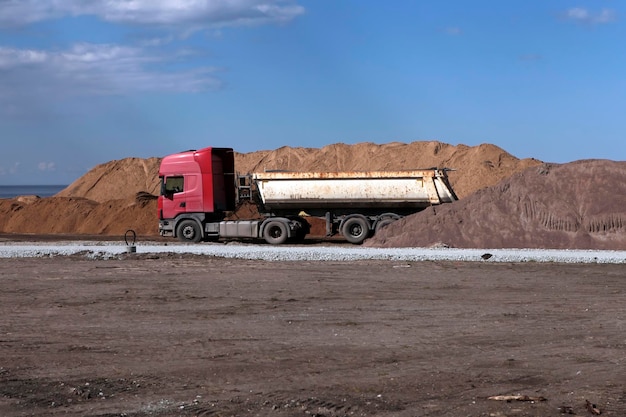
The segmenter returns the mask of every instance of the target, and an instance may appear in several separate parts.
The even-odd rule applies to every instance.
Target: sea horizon
[[[8,199],[26,195],[35,195],[41,197],[51,197],[58,193],[67,187],[69,185],[0,185],[0,199]]]

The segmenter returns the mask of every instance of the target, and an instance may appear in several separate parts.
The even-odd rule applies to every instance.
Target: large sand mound
[[[132,229],[139,235],[148,236],[158,236],[158,225],[156,200],[139,200],[134,199],[118,200],[112,200],[101,203],[84,198],[70,197],[50,197],[46,198],[12,199],[0,200],[0,232],[5,233],[30,234],[60,234],[117,235],[122,236],[127,230]]]
[[[543,164],[516,174],[492,187],[480,190],[466,198],[451,204],[433,207],[394,223],[366,242],[366,246],[401,247],[424,247],[442,243],[452,247],[467,248],[516,248],[601,249],[626,250],[626,163],[603,160],[585,160],[562,164]]]
[[[100,202],[112,200],[134,198],[137,193],[142,191],[157,195],[159,188],[158,173],[160,158],[150,158],[146,159],[136,158],[127,158],[120,160],[116,160],[96,166],[86,174],[75,181],[55,196],[60,197],[81,197]]]
[[[369,143],[361,143],[356,145],[336,144],[320,148],[296,148],[284,147],[271,151],[263,151],[246,154],[236,154],[236,166],[239,172],[256,172],[268,170],[317,171],[321,172],[340,171],[398,170],[437,167],[455,169],[450,174],[450,181],[457,195],[462,198],[481,188],[492,185],[505,178],[530,166],[542,163],[534,159],[518,159],[495,145],[487,144],[471,147],[464,145],[451,145],[435,141],[406,143],[392,143],[380,145]]]

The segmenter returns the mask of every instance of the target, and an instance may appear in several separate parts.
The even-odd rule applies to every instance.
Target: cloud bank
[[[611,9],[603,9],[599,12],[594,13],[584,8],[576,7],[567,10],[564,14],[565,19],[579,23],[595,25],[611,23],[617,19],[617,15],[615,11]]]
[[[192,25],[200,27],[217,27],[287,22],[304,13],[304,8],[291,0],[110,0],[106,1],[96,0],[4,0],[0,2],[0,26],[21,26],[45,20],[67,17],[94,16],[111,23],[176,26],[183,25]]]
[[[207,63],[206,57],[185,45],[186,37],[195,31],[231,27],[287,23],[303,13],[305,9],[293,0],[28,0],[0,0],[0,32],[16,35],[18,40],[12,45],[0,43],[0,115],[17,118],[35,103],[51,102],[47,97],[60,98],[81,95],[125,95],[144,92],[177,93],[193,93],[218,90],[224,83],[218,76],[221,69]],[[73,34],[69,45],[26,47],[19,39],[20,28],[35,25],[39,22],[64,18],[79,18],[83,16],[94,16],[108,26],[130,26],[134,28],[157,29],[163,36],[152,40],[118,43],[90,43],[81,38],[79,32]]]
[[[197,66],[184,70],[168,70],[168,64],[183,61],[188,58],[174,53],[170,55],[144,48],[111,44],[100,44],[78,43],[68,49],[55,51],[0,47],[0,69],[3,74],[0,84],[0,92],[6,100],[16,95],[22,95],[28,90],[37,95],[54,95],[58,97],[74,95],[105,95],[157,91],[161,92],[188,93],[219,89],[222,83],[216,76],[218,68],[207,66]]]

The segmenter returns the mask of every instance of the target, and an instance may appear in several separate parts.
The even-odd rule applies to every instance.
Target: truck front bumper
[[[174,235],[173,224],[174,223],[168,220],[160,220],[159,223],[159,234],[162,236],[166,237],[170,237]]]

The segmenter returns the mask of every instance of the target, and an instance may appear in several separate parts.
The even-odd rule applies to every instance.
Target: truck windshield
[[[184,191],[184,176],[172,176],[168,177],[161,177],[161,195],[170,195]]]

